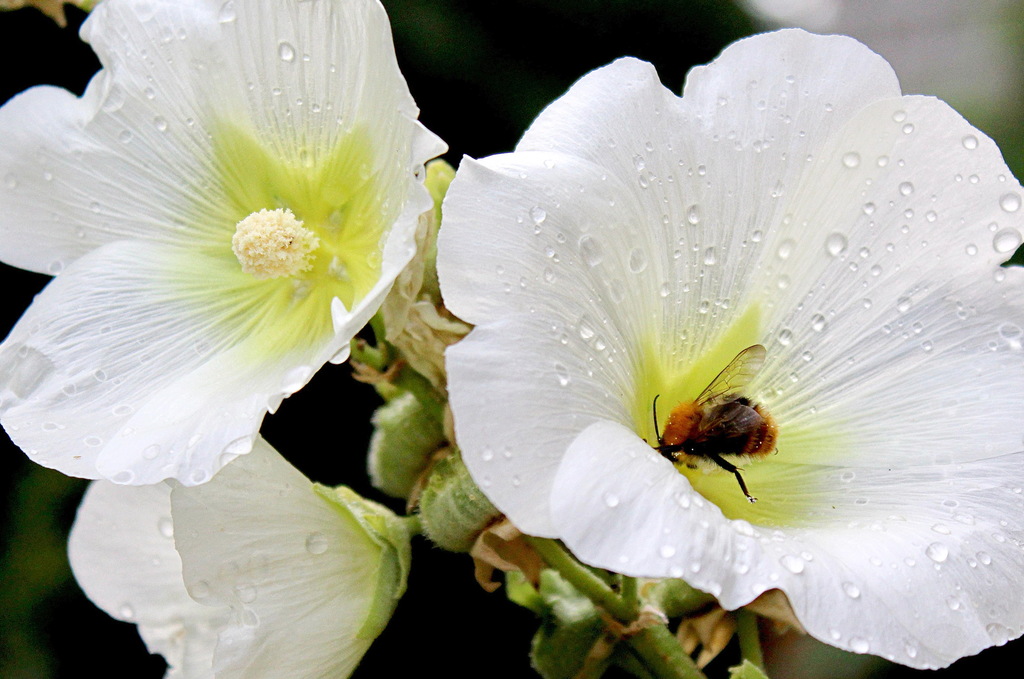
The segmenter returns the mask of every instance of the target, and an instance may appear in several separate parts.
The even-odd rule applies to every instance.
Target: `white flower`
[[[512,154],[464,161],[447,197],[439,245],[441,288],[452,311],[477,327],[447,354],[456,437],[472,474],[491,500],[528,534],[561,538],[583,561],[628,575],[683,578],[735,609],[773,587],[784,590],[807,631],[830,644],[918,667],[936,667],[1021,634],[1024,617],[1018,594],[1024,569],[1024,419],[1024,304],[1021,270],[999,267],[1021,242],[1021,191],[993,143],[938,99],[902,95],[892,69],[879,57],[849,38],[784,31],[742,40],[689,76],[681,99],[662,87],[651,65],[627,58],[589,74],[540,116]],[[657,451],[651,404],[658,398],[661,428],[676,405],[694,399],[735,356],[756,343],[767,348],[763,369],[738,393],[768,412],[778,429],[777,451],[743,463],[742,477],[758,503],[748,502],[732,473],[675,465]]]
[[[227,468],[208,484],[194,488],[161,484],[131,488],[100,480],[91,486],[81,506],[69,542],[70,561],[77,580],[92,600],[115,618],[136,622],[148,648],[168,660],[168,676],[186,679],[243,677],[247,678],[347,677],[387,622],[404,589],[409,557],[409,533],[390,513],[344,489],[332,490],[313,485],[260,438],[251,454]]]
[[[111,0],[101,3],[81,31],[105,65],[80,100],[52,86],[30,89],[0,109],[0,258],[19,267],[59,275],[32,304],[0,349],[1,421],[14,441],[38,462],[75,476],[142,485],[173,477],[188,485],[202,483],[233,458],[248,451],[264,414],[305,384],[327,360],[345,360],[350,339],[377,310],[395,277],[413,254],[416,220],[432,203],[421,183],[424,162],[445,147],[416,121],[417,110],[396,64],[386,14],[376,0],[157,0],[146,2]]]

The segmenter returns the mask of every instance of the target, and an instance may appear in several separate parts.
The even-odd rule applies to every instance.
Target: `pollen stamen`
[[[319,238],[311,231],[305,228],[302,221],[298,220],[290,210],[284,209],[267,210],[263,209],[250,215],[238,222],[232,241],[232,249],[241,265],[243,272],[253,275],[257,280],[292,276],[312,268],[313,253],[319,245]]]

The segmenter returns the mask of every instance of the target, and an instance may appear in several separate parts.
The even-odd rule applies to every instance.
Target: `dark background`
[[[678,92],[688,68],[712,60],[727,43],[762,29],[736,5],[710,0],[585,0],[569,3],[534,0],[483,2],[476,0],[385,0],[394,28],[399,60],[422,112],[421,121],[450,144],[448,159],[455,166],[463,153],[477,157],[510,150],[536,114],[584,73],[626,54],[653,61],[667,86]],[[164,664],[158,656],[149,656],[132,625],[115,621],[91,605],[71,578],[65,555],[66,536],[86,483],[28,463],[23,454],[0,434],[0,678],[45,679],[97,673],[103,676],[162,677]],[[409,589],[389,627],[369,652],[355,676],[363,679],[431,668],[453,677],[531,677],[527,652],[537,622],[531,613],[508,602],[501,591],[486,595],[472,579],[472,563],[466,556],[447,553],[417,540]],[[350,380],[348,367],[329,365],[264,423],[263,434],[312,479],[329,484],[344,484],[399,511],[401,506],[368,486],[364,453],[370,432],[369,417],[379,401],[371,388]],[[33,85],[49,83],[80,93],[99,65],[90,49],[78,40],[77,27],[84,15],[71,7],[66,29],[32,9],[0,14],[0,102]],[[915,676],[920,674],[873,658],[848,655],[805,638],[787,637],[772,646],[776,679],[795,677]],[[1019,105],[1001,112],[939,92],[998,141],[1018,177],[1021,141]],[[49,279],[0,265],[0,334],[5,333]],[[959,662],[947,671],[929,674],[939,679],[974,676],[1019,662],[1024,645],[1019,642]],[[336,440],[337,412],[343,412],[347,442],[326,457],[319,441]],[[720,677],[739,655],[730,648],[711,675]]]

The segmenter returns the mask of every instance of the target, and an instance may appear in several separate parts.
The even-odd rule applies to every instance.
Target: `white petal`
[[[795,526],[775,528],[727,518],[634,433],[612,422],[599,422],[586,429],[569,448],[552,491],[553,512],[567,544],[583,561],[629,574],[653,577],[680,577],[717,597],[727,609],[744,605],[769,588],[785,590],[802,624],[819,639],[848,650],[877,654],[914,667],[938,667],[1024,632],[1024,614],[1014,605],[1016,584],[1012,574],[1024,566],[1023,531],[1003,526],[1006,517],[1018,515],[1024,505],[1019,486],[1007,480],[1021,467],[1020,454],[954,466],[923,466],[908,470],[840,470],[790,464],[770,480],[784,488],[779,499],[758,492],[772,488],[748,483],[764,502],[805,503],[814,510]]]
[[[169,487],[163,484],[141,487],[124,487],[102,481],[91,484],[80,506],[69,540],[69,557],[75,578],[92,601],[113,617],[138,624],[140,633],[150,651],[164,656],[169,666],[167,677],[198,679],[211,676],[216,630],[227,621],[228,609],[201,605],[188,597],[182,576],[181,562],[174,546]]]
[[[252,453],[229,467],[209,483],[195,488],[177,487],[171,496],[177,547],[182,556],[186,586],[193,597],[202,602],[232,607],[233,620],[221,635],[215,659],[218,679],[273,677],[347,677],[387,620],[386,615],[378,627],[369,620],[385,566],[382,549],[353,517],[315,491],[312,484],[260,438]]]
[[[390,202],[391,218],[413,229],[416,216],[431,205],[424,189],[414,188],[411,171],[444,150],[444,144],[415,120],[417,111],[396,64],[386,14],[373,0],[269,3],[158,0],[144,4],[114,1],[97,8],[82,29],[83,38],[92,43],[104,66],[80,100],[52,87],[33,88],[0,109],[0,127],[8,141],[0,151],[0,195],[6,208],[0,219],[0,257],[13,265],[53,274],[90,249],[116,238],[140,238],[197,244],[219,244],[244,214],[224,220],[233,200],[225,178],[216,174],[218,146],[227,126],[244,130],[283,162],[303,162],[313,167],[354,129],[375,140],[375,180],[403,194]],[[414,193],[413,205],[405,205],[408,192]]]
[[[14,441],[36,461],[75,476],[109,479],[119,483],[146,484],[173,477],[188,485],[204,482],[235,456],[246,453],[265,413],[303,385],[348,340],[330,335],[297,348],[267,346],[267,336],[280,331],[262,317],[261,299],[235,299],[229,289],[219,298],[197,290],[197,284],[230,284],[217,261],[140,242],[124,241],[103,246],[75,263],[37,298],[0,348],[4,405],[3,424]],[[324,320],[329,312],[325,307],[318,312]]]

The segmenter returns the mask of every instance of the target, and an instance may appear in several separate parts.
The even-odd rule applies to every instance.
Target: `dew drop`
[[[800,557],[793,555],[785,555],[780,559],[780,563],[789,571],[794,574],[799,574],[803,572],[805,567],[805,562]]]
[[[142,454],[143,458],[147,460],[152,460],[156,458],[161,453],[161,448],[159,444],[152,444],[143,449]]]
[[[700,210],[698,204],[693,204],[687,209],[686,218],[688,223],[692,225],[696,225],[700,222],[701,218]]]
[[[787,260],[792,254],[796,245],[795,241],[791,239],[786,239],[780,243],[777,252],[778,259]]]
[[[170,517],[161,517],[157,523],[157,529],[161,536],[168,539],[173,538],[174,533],[173,522]]]
[[[200,469],[195,469],[189,476],[190,482],[197,485],[203,483],[207,480],[209,475],[206,470]]]
[[[673,546],[669,545],[664,545],[660,548],[659,552],[662,558],[666,558],[667,559],[672,557],[676,554],[676,550]]]
[[[554,366],[554,370],[560,386],[565,387],[570,383],[570,377],[568,369],[563,364],[555,362]]]
[[[295,48],[291,44],[286,41],[279,42],[278,51],[278,55],[281,60],[285,62],[290,62],[294,61],[296,54]]]
[[[872,215],[876,209],[876,205],[872,202],[868,202],[863,205],[863,211],[865,215]]]
[[[949,554],[948,548],[945,544],[938,542],[929,544],[925,551],[927,556],[935,562],[940,563],[945,562]]]
[[[328,548],[328,540],[321,532],[313,532],[308,535],[305,541],[305,550],[311,554],[317,555],[325,553]]]
[[[646,269],[648,264],[646,254],[641,248],[635,248],[630,252],[628,264],[630,271],[635,274],[638,274],[642,272]]]
[[[249,453],[252,450],[253,444],[252,438],[248,436],[244,436],[235,439],[228,443],[224,448],[222,452],[226,454],[237,456]]]
[[[828,236],[825,242],[826,251],[830,256],[835,257],[843,253],[846,249],[848,244],[845,236],[838,232],[834,232]]]
[[[859,166],[861,161],[861,157],[859,153],[855,152],[848,152],[843,155],[842,160],[843,165],[848,168],[855,168]]]
[[[965,247],[965,252],[970,256],[974,256],[978,254],[978,249],[975,244],[971,243]]]
[[[899,184],[898,189],[901,195],[908,196],[913,193],[914,189],[914,185],[910,182],[903,182]]]
[[[224,3],[221,7],[218,14],[218,19],[220,23],[229,23],[235,21],[237,17],[234,2],[234,0],[230,0]]]
[[[251,603],[257,599],[257,588],[251,584],[239,584],[234,587],[234,592],[239,601],[243,603]]]
[[[827,326],[827,322],[823,315],[819,314],[815,314],[811,320],[811,325],[812,329],[816,332],[822,332]]]
[[[851,582],[846,581],[841,584],[841,586],[845,594],[852,599],[859,599],[861,595],[861,591],[858,586]]]
[[[714,246],[707,248],[704,253],[703,261],[705,265],[710,266],[714,265],[716,262],[716,254]]]
[[[126,603],[121,605],[118,609],[118,614],[120,619],[126,621],[133,621],[135,616],[135,612],[132,606]]]
[[[868,653],[870,649],[870,645],[868,641],[860,637],[854,637],[850,639],[850,649],[854,652],[863,654]]]
[[[1021,233],[1016,228],[1005,228],[996,233],[993,239],[993,246],[996,252],[1003,253],[1014,251],[1021,245],[1022,239]]]
[[[778,339],[779,343],[783,346],[789,346],[792,341],[792,332],[788,329],[782,329],[778,334]]]
[[[604,257],[603,249],[597,240],[589,235],[582,235],[578,241],[578,245],[582,258],[589,266],[593,267],[598,265],[603,261]]]
[[[529,212],[531,220],[537,225],[541,225],[545,221],[547,216],[546,211],[542,207],[538,206],[534,206]]]
[[[1017,212],[1021,206],[1021,200],[1020,195],[1014,192],[1010,192],[1000,197],[999,202],[1001,209],[1009,213]]]
[[[618,506],[620,502],[618,496],[612,493],[606,493],[603,497],[605,505],[609,508],[614,508]]]
[[[904,648],[906,655],[912,659],[917,657],[918,651],[917,647],[912,643],[906,641]]]
[[[912,305],[912,301],[907,297],[902,297],[897,300],[896,308],[898,312],[903,313],[908,312]]]
[[[111,480],[115,483],[120,484],[130,484],[134,480],[135,476],[134,472],[129,470],[125,470],[118,473],[113,476]]]

